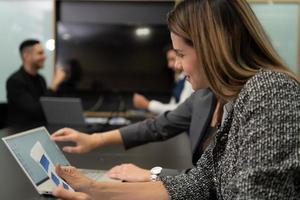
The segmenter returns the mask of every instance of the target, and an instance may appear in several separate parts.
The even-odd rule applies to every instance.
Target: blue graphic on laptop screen
[[[44,169],[48,172],[50,162],[49,161],[45,155],[43,154],[40,160],[40,162]],[[56,185],[58,186],[60,184],[60,180],[55,174],[51,172],[51,178]],[[69,186],[63,182],[62,183],[62,184],[65,189],[69,189]]]
[[[55,175],[51,172],[51,178],[57,186],[61,183],[60,182],[57,176]]]
[[[49,162],[45,155],[44,154],[41,158],[40,162],[44,169],[48,172],[49,164]]]
[[[69,186],[64,183],[63,182],[63,187],[68,190],[69,188]]]

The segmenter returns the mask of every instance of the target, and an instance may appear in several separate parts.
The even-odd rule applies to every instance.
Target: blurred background
[[[23,40],[29,38],[38,38],[43,44],[46,51],[47,59],[44,68],[41,72],[49,83],[52,77],[55,66],[63,66],[70,76],[64,88],[67,95],[89,97],[87,101],[91,101],[87,106],[92,105],[99,96],[110,93],[119,94],[126,97],[133,92],[138,92],[164,100],[169,98],[173,82],[173,73],[166,66],[165,54],[162,49],[171,42],[165,20],[166,13],[174,6],[175,2],[171,1],[98,1],[76,0],[71,1],[65,0],[14,0],[12,1],[0,1],[1,24],[0,39],[1,46],[0,51],[1,68],[0,79],[0,102],[6,103],[5,82],[8,76],[20,67],[21,63],[19,56],[18,47]],[[295,73],[299,74],[299,1],[250,0],[251,5],[280,55],[288,65]]]

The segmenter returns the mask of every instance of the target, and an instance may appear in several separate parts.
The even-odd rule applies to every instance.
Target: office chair
[[[5,128],[7,126],[8,110],[8,104],[6,103],[0,103],[0,129]]]

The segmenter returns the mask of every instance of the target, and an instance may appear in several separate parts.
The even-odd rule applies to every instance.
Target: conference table
[[[189,140],[186,134],[181,134],[166,141],[146,144],[141,146],[126,150],[121,146],[107,147],[101,149],[97,149],[91,152],[84,154],[71,154],[65,153],[66,157],[72,165],[79,168],[107,170],[116,165],[124,163],[132,163],[144,168],[149,169],[155,166],[159,166],[169,168],[183,169],[192,167],[191,152]],[[5,145],[1,139],[0,144],[0,200],[21,200],[50,199],[54,198],[50,196],[39,195],[13,157]],[[37,126],[32,126],[30,127],[0,129],[0,138],[8,136]],[[47,128],[51,133],[61,127],[52,127],[48,126]],[[63,145],[58,142],[58,146],[60,147]],[[116,128],[114,127],[105,127],[108,128]]]

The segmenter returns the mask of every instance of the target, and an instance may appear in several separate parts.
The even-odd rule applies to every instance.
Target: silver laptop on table
[[[55,143],[51,140],[48,131],[43,127],[34,129],[20,133],[10,136],[2,138],[7,147],[10,151],[33,185],[35,187],[39,194],[51,194],[52,189],[56,186],[50,181],[47,175],[37,163],[31,158],[30,153],[31,149],[38,140],[42,145],[53,163],[58,163],[65,166],[66,165],[71,165],[64,155]],[[95,180],[102,181],[114,181],[107,177],[104,170],[100,170],[80,169],[85,175]]]
[[[49,124],[56,124],[71,125],[84,126],[96,124],[103,124],[107,123],[108,118],[94,117],[84,117],[83,115],[83,111],[82,104],[80,98],[73,98],[53,97],[41,97],[40,100],[46,119]]]

